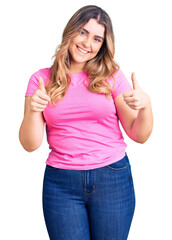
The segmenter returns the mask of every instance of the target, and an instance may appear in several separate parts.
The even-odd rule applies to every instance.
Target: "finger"
[[[42,77],[39,76],[38,78],[39,84],[39,89],[44,93],[46,93],[45,86],[44,88],[44,83]]]
[[[47,105],[48,104],[48,100],[43,100],[42,98],[38,97],[35,99],[37,103],[44,105]]]
[[[136,111],[136,110],[140,110],[140,108],[138,107],[129,107],[132,109]]]
[[[135,110],[140,109],[141,105],[139,103],[135,102],[136,103],[126,103],[130,108],[135,109]]]
[[[34,106],[35,108],[44,109],[46,108],[47,104],[43,104],[35,103]]]
[[[45,93],[41,91],[38,91],[41,89],[38,89],[37,94],[38,97],[46,101],[50,101],[51,100],[49,96]]]
[[[140,108],[140,106],[134,107],[136,106],[130,105],[127,106],[134,110],[139,110]]]
[[[133,72],[132,71],[131,80],[132,78],[133,89],[138,89],[139,87],[139,85],[136,79],[135,73]]]
[[[44,110],[46,107],[46,105],[43,105],[36,103],[33,105],[32,105],[31,109],[34,111],[44,111]]]
[[[132,97],[134,93],[133,90],[129,90],[125,92],[121,95],[125,98],[126,97]]]
[[[124,98],[124,101],[127,103],[134,103],[136,100],[135,99],[131,97],[132,98],[128,97],[130,98]]]
[[[45,110],[40,108],[39,108],[36,108],[32,109],[32,111],[37,112],[43,112]]]

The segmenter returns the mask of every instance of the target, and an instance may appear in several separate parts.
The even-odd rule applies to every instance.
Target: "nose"
[[[91,38],[88,37],[84,39],[83,44],[86,48],[89,48],[91,45]]]

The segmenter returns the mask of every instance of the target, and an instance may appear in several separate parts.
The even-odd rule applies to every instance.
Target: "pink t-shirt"
[[[115,93],[112,92],[110,101],[106,98],[104,94],[99,94],[91,92],[85,87],[84,82],[87,77],[86,71],[79,73],[72,73],[72,82],[63,101],[58,103],[56,107],[52,107],[48,104],[43,113],[44,118],[46,122],[47,141],[51,150],[45,164],[47,164],[58,168],[76,170],[88,170],[106,166],[121,159],[125,156],[125,150],[127,146],[121,132],[114,102],[114,98],[118,95],[132,88],[121,70],[118,70],[114,75],[116,80]],[[34,73],[30,78],[25,96],[32,96],[38,87],[38,77],[41,76],[44,81],[44,85],[49,80],[48,75],[50,72],[50,68],[44,68]],[[109,78],[108,81],[112,87],[114,83],[113,78]]]

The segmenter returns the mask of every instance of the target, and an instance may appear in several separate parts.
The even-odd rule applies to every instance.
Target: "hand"
[[[43,80],[40,76],[38,77],[39,83],[39,87],[32,96],[30,100],[29,106],[30,110],[36,112],[40,112],[44,111],[44,110],[46,107],[49,101],[51,100],[49,96],[47,95],[46,90],[44,86],[44,84]]]
[[[150,100],[149,96],[145,93],[143,92],[138,83],[135,76],[135,73],[132,73],[131,78],[132,78],[133,88],[133,89],[126,92],[123,95],[124,100],[129,107],[135,110],[139,110],[145,108],[148,104],[150,101]]]

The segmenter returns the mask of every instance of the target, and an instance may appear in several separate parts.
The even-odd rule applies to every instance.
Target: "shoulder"
[[[122,70],[121,69],[117,69],[114,73],[109,79],[114,79],[115,77],[116,82],[119,82],[125,79],[126,79],[126,78]]]
[[[110,82],[114,82],[115,79],[115,83],[118,83],[124,79],[126,79],[125,75],[124,74],[121,69],[117,69],[112,76],[107,79],[109,83]]]
[[[47,68],[42,68],[33,73],[32,76],[38,77],[39,76],[45,76],[49,75],[49,74],[51,71],[51,67]]]
[[[50,79],[51,73],[51,67],[47,68],[42,68],[38,70],[31,75],[30,80],[35,81],[33,82],[38,82],[38,77],[41,76],[44,82],[45,85]]]
[[[112,87],[117,87],[122,84],[128,83],[128,81],[126,77],[121,69],[117,69],[113,75],[106,80],[111,84]]]
[[[109,84],[115,89],[115,92],[112,92],[112,94],[113,98],[114,98],[120,94],[132,88],[131,87],[131,86],[129,82],[121,69],[117,69],[113,75],[108,79]]]

